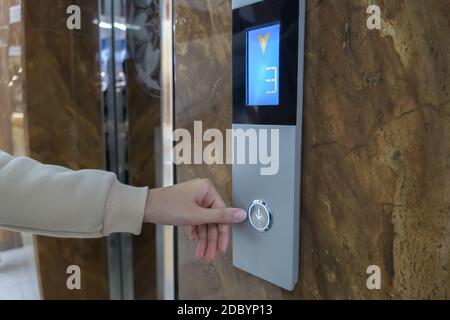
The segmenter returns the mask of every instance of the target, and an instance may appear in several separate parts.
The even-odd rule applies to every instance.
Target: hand
[[[214,261],[218,250],[221,254],[225,254],[230,240],[230,225],[245,221],[247,216],[245,210],[234,208],[227,208],[223,200],[211,182],[206,179],[198,179],[166,188],[154,189],[149,191],[144,217],[144,222],[167,225],[190,226],[190,239],[197,242],[196,255],[199,259],[204,258],[210,262]]]

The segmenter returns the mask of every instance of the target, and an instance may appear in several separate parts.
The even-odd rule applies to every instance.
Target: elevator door
[[[155,0],[61,0],[57,1],[39,0],[1,0],[0,6],[0,148],[17,156],[25,155],[46,164],[59,165],[72,169],[102,169],[116,173],[120,181],[136,186],[155,187],[155,129],[159,124],[160,95],[159,74],[159,2]],[[106,239],[62,239],[28,235],[22,238],[17,234],[0,231],[0,248],[3,268],[17,260],[17,276],[23,272],[21,261],[29,267],[23,282],[28,282],[29,295],[16,296],[13,290],[3,290],[9,274],[0,277],[0,296],[6,298],[81,299],[156,299],[155,227],[143,226],[142,234],[136,238],[126,234],[115,234]],[[69,289],[67,280],[70,275],[67,271],[70,266],[78,266],[81,273],[81,289]],[[80,22],[79,28],[70,27],[75,20]],[[33,254],[39,267],[35,271]]]
[[[450,210],[448,196],[450,189],[450,102],[449,94],[450,38],[441,36],[450,32],[447,13],[450,9],[450,2],[438,0],[426,1],[418,0],[378,1],[382,11],[381,31],[367,29],[367,0],[328,1],[307,0],[304,104],[300,257],[299,282],[293,292],[285,291],[234,268],[230,253],[213,264],[199,263],[194,257],[194,244],[189,241],[185,228],[179,228],[177,234],[177,265],[178,297],[184,299],[347,299],[448,298],[450,285],[448,252],[450,247]],[[174,5],[174,19],[175,127],[193,130],[193,121],[202,121],[204,130],[211,128],[223,130],[231,128],[232,85],[231,80],[231,4],[229,0],[175,0]],[[231,173],[229,165],[181,165],[176,168],[177,183],[198,177],[210,178],[230,205],[231,201]],[[381,288],[372,290],[366,285],[372,269],[378,267],[381,273]]]

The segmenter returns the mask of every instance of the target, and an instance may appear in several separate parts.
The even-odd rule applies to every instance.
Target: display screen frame
[[[299,0],[267,0],[233,10],[233,124],[275,125],[297,125],[297,118],[298,65],[299,31]],[[280,22],[279,83],[279,104],[273,107],[265,105],[247,106],[247,30],[266,26]]]
[[[280,62],[281,24],[278,20],[277,22],[271,23],[267,25],[260,26],[247,29],[246,34],[246,106],[249,107],[259,106],[270,107],[278,107],[280,102],[279,95],[279,68]],[[255,53],[251,56],[251,44],[250,33],[258,33],[262,30],[266,30],[273,27],[277,27],[277,38],[278,42],[276,45],[277,49],[276,56],[276,65],[273,67],[276,67],[275,73],[273,76],[274,84],[276,91],[276,103],[269,103],[265,102],[260,104],[253,103],[250,101],[255,99],[264,100],[256,94],[252,94],[251,83],[251,70],[253,70],[254,66],[251,66],[251,58],[254,58]],[[272,42],[273,34],[270,34],[268,39],[266,41],[269,46]],[[266,82],[270,77],[266,71]],[[262,44],[257,44],[258,49],[256,50],[261,50],[260,45]],[[263,55],[269,54],[266,51]]]

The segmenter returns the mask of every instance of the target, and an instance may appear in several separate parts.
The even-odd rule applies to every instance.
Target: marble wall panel
[[[24,0],[25,45],[26,101],[30,156],[45,163],[61,165],[74,169],[102,169],[104,165],[103,133],[98,54],[98,31],[92,22],[98,15],[96,1],[84,0],[75,1],[69,0],[53,2],[42,0]],[[106,239],[83,240],[36,237],[36,252],[39,269],[42,299],[109,299]],[[82,29],[78,31],[71,31],[66,28],[66,8],[72,4],[78,4],[82,9]],[[68,290],[66,286],[66,268],[73,264],[80,266],[82,273],[82,290]]]
[[[425,298],[448,299],[450,290],[449,264],[450,242],[450,92],[450,38],[442,35],[450,33],[450,2],[443,0],[422,0],[373,1],[382,8],[382,30],[369,31],[366,26],[368,0],[308,0],[307,4],[302,183],[301,206],[300,279],[295,292],[287,292],[233,268],[230,254],[210,266],[195,261],[193,244],[188,241],[183,228],[178,235],[179,294],[181,298],[346,299],[402,299]],[[176,75],[175,92],[176,127],[192,129],[194,120],[203,120],[204,128],[231,128],[231,6],[229,0],[175,0],[175,71]],[[225,166],[178,166],[177,171],[178,182],[197,177],[207,177],[214,181],[226,200],[230,202],[230,168]],[[379,265],[382,273],[382,290],[369,291],[366,286],[366,268],[371,265]]]

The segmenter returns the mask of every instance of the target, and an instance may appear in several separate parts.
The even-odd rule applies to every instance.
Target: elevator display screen
[[[280,23],[276,23],[260,27],[247,29],[247,55],[246,59],[247,63],[246,72],[246,106],[279,106],[279,67],[280,45]]]

